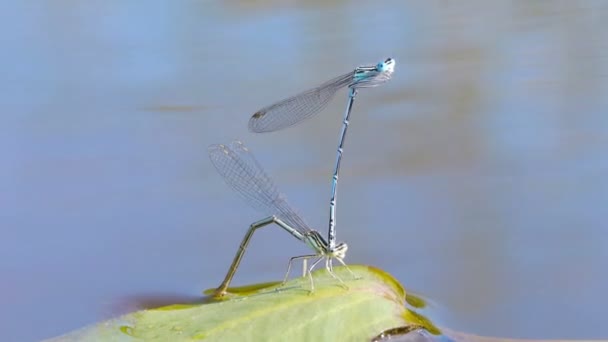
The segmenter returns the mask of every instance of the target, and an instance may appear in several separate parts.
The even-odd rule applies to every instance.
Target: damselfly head
[[[386,72],[391,73],[394,71],[395,61],[395,60],[391,58],[387,58],[384,62],[379,62],[376,67],[379,72]]]
[[[346,253],[348,249],[348,247],[346,243],[339,243],[335,248],[334,247],[333,254],[336,258],[343,259],[345,258]]]
[[[394,59],[389,58],[384,61],[379,63],[374,66],[365,66],[356,68],[354,74],[353,83],[348,86],[356,89],[361,88],[368,88],[375,87],[384,83],[391,79],[395,63]]]

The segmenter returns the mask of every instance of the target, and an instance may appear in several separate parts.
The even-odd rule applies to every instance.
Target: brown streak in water
[[[145,107],[141,108],[146,111],[163,112],[191,112],[201,110],[209,109],[209,107],[205,106],[201,106],[179,105],[159,105],[157,106],[153,106]]]

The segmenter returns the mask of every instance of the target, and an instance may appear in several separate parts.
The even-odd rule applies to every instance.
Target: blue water
[[[605,338],[608,277],[607,171],[608,109],[608,5],[603,1],[526,3],[446,2],[315,2],[301,5],[278,2],[126,2],[122,1],[44,2],[1,2],[0,41],[0,91],[0,339],[26,341],[55,336],[117,314],[115,307],[125,298],[150,294],[198,295],[202,289],[218,286],[249,223],[262,217],[244,205],[222,182],[205,156],[207,145],[242,138],[309,222],[323,232],[327,225],[330,177],[345,98],[342,93],[321,115],[294,128],[264,136],[247,133],[247,120],[257,109],[361,65],[392,57],[398,61],[393,80],[380,88],[362,91],[356,100],[344,154],[337,212],[337,237],[349,243],[348,263],[368,263],[392,273],[406,286],[432,299],[429,318],[454,330],[483,335],[528,338]],[[306,247],[281,231],[271,229],[257,233],[234,283],[240,284],[281,279],[288,257],[306,252]]]

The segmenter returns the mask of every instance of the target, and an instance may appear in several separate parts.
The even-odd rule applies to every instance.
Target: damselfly
[[[345,286],[344,282],[333,272],[332,260],[336,258],[355,277],[353,273],[346,265],[343,260],[348,248],[346,243],[340,243],[334,246],[330,246],[320,233],[309,226],[288,203],[285,197],[280,193],[270,177],[265,172],[248,148],[241,141],[235,141],[228,145],[211,145],[208,151],[211,162],[227,184],[233,189],[252,207],[269,216],[251,224],[245,236],[242,241],[224,280],[215,291],[215,296],[222,296],[226,294],[229,285],[240,263],[251,238],[254,232],[258,229],[274,223],[313,249],[314,254],[298,256],[290,258],[284,282],[288,279],[293,261],[317,258],[306,271],[309,277],[311,285],[311,292],[315,289],[311,272],[321,261],[325,260],[325,266],[330,275]]]
[[[326,106],[339,90],[345,87],[349,88],[348,100],[338,144],[336,161],[332,178],[332,185],[330,203],[328,238],[328,244],[331,250],[336,247],[335,229],[336,211],[336,203],[338,178],[344,143],[353,103],[359,88],[375,87],[391,79],[395,64],[395,60],[389,58],[374,65],[357,67],[352,71],[326,82],[321,85],[258,110],[249,120],[249,127],[250,131],[259,133],[276,131],[296,124],[319,113]]]

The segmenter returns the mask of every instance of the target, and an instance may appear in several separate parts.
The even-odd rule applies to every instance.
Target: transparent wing
[[[252,207],[268,216],[275,215],[300,233],[304,234],[312,229],[306,223],[288,203],[285,198],[278,190],[271,178],[266,174],[261,166],[247,147],[241,141],[233,141],[230,146],[224,145],[211,145],[208,150],[209,156],[212,163],[227,184],[233,189]]]
[[[258,133],[269,132],[280,130],[296,124],[313,116],[323,110],[335,95],[337,91],[344,87],[361,88],[375,87],[389,80],[392,75],[392,71],[379,71],[376,65],[369,66],[361,66],[350,72],[335,78],[326,82],[321,85],[263,108],[259,110],[250,118],[248,126],[250,131]]]
[[[339,76],[316,87],[263,108],[259,110],[253,115],[249,121],[249,130],[258,133],[276,131],[296,124],[315,115],[327,106],[338,90],[347,86],[353,82],[354,73],[352,72]]]

